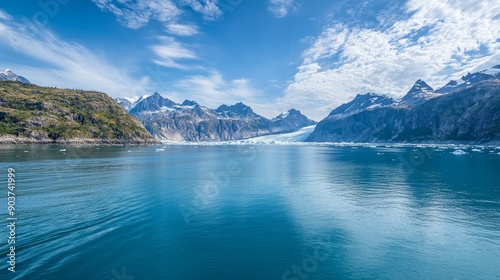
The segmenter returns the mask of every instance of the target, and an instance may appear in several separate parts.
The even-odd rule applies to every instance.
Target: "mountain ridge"
[[[326,118],[319,123],[306,141],[311,142],[437,142],[447,141],[478,142],[484,143],[500,141],[500,65],[477,73],[465,75],[463,79],[465,86],[456,90],[443,93],[438,93],[420,79],[404,98],[386,106],[380,106],[372,110],[365,109],[339,118]],[[343,106],[350,103],[346,103],[331,112],[333,113]]]
[[[297,110],[293,109],[289,110],[286,116],[282,115],[270,120],[254,112],[252,108],[241,102],[231,105],[220,105],[216,110],[201,105],[194,101],[186,100],[181,104],[172,101],[156,92],[154,95],[140,99],[135,104],[121,103],[129,108],[129,113],[139,119],[150,133],[157,139],[165,141],[187,141],[191,142],[202,141],[218,141],[241,140],[264,135],[292,132],[304,127],[317,123],[309,119]]]

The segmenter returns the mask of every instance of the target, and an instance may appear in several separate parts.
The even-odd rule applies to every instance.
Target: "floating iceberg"
[[[461,150],[456,150],[451,153],[457,155],[462,155],[467,154],[465,151]]]

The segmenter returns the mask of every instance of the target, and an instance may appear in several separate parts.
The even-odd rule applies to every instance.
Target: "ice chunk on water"
[[[461,150],[456,150],[451,153],[457,155],[462,155],[467,154],[465,151]]]

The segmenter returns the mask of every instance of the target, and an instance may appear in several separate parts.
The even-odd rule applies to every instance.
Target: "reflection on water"
[[[500,259],[500,155],[488,151],[460,156],[451,154],[452,150],[438,150],[422,148],[390,148],[307,146],[201,146],[167,146],[163,152],[151,147],[89,147],[85,148],[38,146],[2,147],[0,151],[0,167],[4,177],[8,167],[16,167],[18,183],[18,273],[9,275],[4,261],[0,265],[0,279],[117,279],[132,275],[138,279],[438,279],[500,279],[497,263]]]

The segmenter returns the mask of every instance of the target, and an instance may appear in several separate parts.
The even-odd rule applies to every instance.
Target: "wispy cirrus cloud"
[[[211,70],[208,75],[197,75],[189,76],[184,79],[177,81],[174,85],[176,90],[172,93],[179,98],[184,98],[187,93],[191,98],[204,105],[211,107],[215,107],[225,103],[226,104],[236,103],[242,101],[250,101],[256,97],[258,91],[254,89],[250,86],[250,81],[246,79],[237,79],[228,81],[223,78],[222,74],[215,70]]]
[[[116,16],[120,23],[130,28],[137,29],[142,27],[154,20],[163,24],[167,27],[172,24],[177,24],[181,17],[185,12],[182,7],[189,7],[195,12],[201,15],[205,20],[210,21],[216,20],[222,15],[222,11],[217,5],[217,1],[211,0],[181,0],[177,1],[167,0],[92,0],[102,11],[111,13]],[[174,27],[174,32],[179,29]]]
[[[141,28],[151,21],[158,21],[164,23],[170,23],[175,21],[178,19],[182,12],[172,1],[168,0],[91,0],[103,11],[114,14],[121,23],[126,26],[135,29]]]
[[[449,0],[445,1],[437,0],[423,1],[411,0],[404,6],[405,18],[385,16],[379,20],[382,25],[373,27],[358,26],[337,22],[328,27],[318,36],[312,40],[310,46],[303,52],[301,65],[297,70],[293,80],[287,87],[285,97],[278,101],[289,104],[303,104],[308,108],[307,113],[316,118],[326,115],[333,108],[352,99],[357,93],[374,92],[390,94],[396,97],[403,96],[418,78],[424,79],[434,87],[442,86],[451,79],[455,79],[468,72],[480,70],[500,63],[500,2],[492,0],[471,0],[467,1]]]
[[[164,95],[179,102],[187,98],[194,100],[200,104],[212,108],[216,108],[223,104],[229,105],[241,102],[252,107],[254,111],[266,117],[272,118],[276,116],[280,109],[275,108],[276,104],[263,102],[264,98],[262,91],[254,87],[249,79],[241,78],[230,80],[225,79],[223,75],[216,70],[212,69],[205,75],[192,75],[173,83],[172,89]]]
[[[155,64],[170,68],[175,68],[183,70],[190,69],[186,64],[180,64],[179,61],[190,61],[199,59],[197,55],[187,47],[182,44],[172,37],[162,36],[158,36],[159,42],[160,43],[153,45],[150,47],[156,56],[154,62]]]
[[[165,30],[172,36],[183,37],[187,37],[199,34],[199,29],[195,24],[189,23],[181,23],[183,15],[187,12],[186,7],[200,15],[207,21],[213,21],[219,18],[223,12],[217,5],[217,1],[213,0],[179,0],[175,1],[169,0],[92,0],[102,11],[111,13],[115,15],[120,23],[132,29],[138,29],[154,21],[159,22],[165,26]],[[180,70],[188,70],[194,67],[181,63],[198,59],[197,55],[185,45],[172,37],[160,36],[160,42],[149,47],[153,52],[155,56],[152,62],[162,67],[179,69]],[[193,68],[201,68],[197,66]]]
[[[16,55],[29,57],[39,67],[14,64],[15,60],[9,62],[9,67],[19,74],[25,76],[31,81],[39,85],[64,87],[103,91],[114,96],[126,96],[144,93],[148,81],[148,78],[135,78],[117,67],[109,63],[103,58],[95,54],[80,44],[64,41],[51,32],[40,26],[29,26],[15,22],[11,16],[0,10],[0,44],[13,51]]]
[[[1,10],[0,11],[0,20],[10,20],[13,18],[10,15]]]
[[[180,36],[191,36],[195,35],[199,33],[198,27],[194,25],[190,24],[183,24],[171,23],[166,26],[168,32],[173,35]]]
[[[291,13],[298,11],[300,7],[300,5],[293,0],[269,0],[268,5],[268,11],[272,13],[275,17],[280,18],[281,18],[285,17]]]

